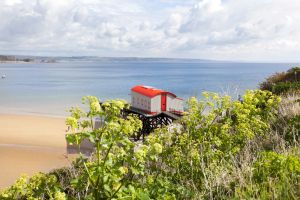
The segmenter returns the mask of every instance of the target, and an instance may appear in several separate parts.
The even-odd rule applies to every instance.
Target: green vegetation
[[[65,122],[72,128],[66,138],[69,143],[80,145],[81,141],[88,140],[95,145],[95,153],[88,158],[81,154],[70,168],[57,169],[47,174],[38,174],[30,178],[22,177],[12,186],[0,193],[0,199],[138,199],[142,200],[159,199],[300,199],[300,151],[299,140],[300,118],[300,107],[297,95],[280,97],[275,95],[268,91],[257,90],[246,92],[241,101],[231,99],[231,97],[205,92],[201,100],[194,98],[189,99],[187,112],[184,117],[175,124],[169,127],[164,127],[156,130],[147,137],[144,143],[133,142],[130,138],[138,132],[142,125],[141,121],[134,116],[130,116],[125,119],[121,117],[121,110],[129,105],[124,101],[116,100],[106,101],[100,105],[96,97],[84,97],[83,102],[90,108],[88,113],[77,107],[71,109],[71,114]],[[93,126],[93,120],[97,116],[104,124],[96,130]]]
[[[263,90],[267,90],[273,92],[273,93],[278,95],[285,94],[293,92],[298,92],[300,89],[300,69],[299,67],[295,67],[293,68],[292,68],[286,72],[277,73],[267,78],[264,82],[260,84],[260,89]]]

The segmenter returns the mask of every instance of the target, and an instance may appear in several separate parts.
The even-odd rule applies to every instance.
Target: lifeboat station
[[[139,85],[131,88],[131,106],[128,110],[124,110],[124,116],[131,114],[136,114],[143,123],[143,127],[142,129],[135,139],[137,140],[144,139],[145,135],[147,135],[157,128],[171,124],[175,120],[179,119],[183,114],[184,108],[183,110],[183,105],[184,101],[173,93],[160,89],[155,88],[150,86]]]

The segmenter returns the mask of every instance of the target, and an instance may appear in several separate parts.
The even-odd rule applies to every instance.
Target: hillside
[[[70,110],[70,116],[66,120],[66,124],[70,127],[70,131],[66,138],[69,143],[78,145],[84,140],[88,140],[95,145],[95,153],[88,158],[81,154],[70,168],[57,169],[47,174],[40,173],[32,177],[22,177],[12,186],[0,194],[1,199],[113,199],[263,199],[298,199],[300,195],[300,148],[299,144],[300,112],[299,97],[288,90],[273,89],[279,84],[298,84],[298,68],[293,68],[287,72],[271,76],[261,86],[263,90],[247,90],[240,100],[235,100],[229,96],[221,96],[215,93],[204,92],[201,100],[191,96],[187,103],[188,109],[184,116],[177,123],[176,128],[163,127],[150,134],[143,143],[133,141],[129,139],[138,132],[142,125],[141,121],[135,116],[131,116],[125,119],[120,117],[121,110],[128,106],[125,101],[113,100],[99,104],[99,100],[95,97],[89,96],[83,98],[84,104],[90,106],[87,112],[77,107]],[[94,117],[99,117],[105,121],[103,126],[94,131],[93,122]],[[276,92],[274,95],[267,89]],[[293,80],[292,73],[296,74]]]
[[[264,82],[260,84],[260,89],[270,91],[278,95],[282,95],[290,93],[298,93],[300,89],[300,69],[299,67],[295,67],[285,72],[283,72],[277,73],[267,78]]]

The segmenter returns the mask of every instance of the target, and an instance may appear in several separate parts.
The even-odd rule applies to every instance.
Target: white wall
[[[167,111],[171,111],[175,110],[176,111],[183,112],[183,100],[176,98],[173,96],[169,94],[167,96]]]
[[[170,111],[170,110],[174,109],[173,100],[174,98],[175,97],[169,94],[167,94],[167,104],[166,111]]]
[[[151,112],[161,112],[161,95],[158,95],[154,97],[151,99]]]
[[[148,97],[140,94],[133,91],[131,93],[131,103],[132,107],[139,108],[137,109],[145,110],[150,112],[151,108],[151,103],[152,105],[151,98]]]

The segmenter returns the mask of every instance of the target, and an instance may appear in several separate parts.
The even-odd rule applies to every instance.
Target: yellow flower
[[[92,113],[96,113],[100,111],[100,105],[98,101],[94,101],[93,103],[92,101],[90,108]]]
[[[65,193],[58,191],[56,193],[55,191],[54,198],[56,200],[66,200],[67,199]]]
[[[162,153],[163,148],[161,144],[157,143],[156,142],[153,146],[153,149],[156,154],[158,154]]]
[[[128,168],[126,167],[120,167],[118,170],[120,171],[122,175],[126,174],[128,172]]]
[[[78,128],[78,122],[76,118],[72,117],[67,117],[66,121],[66,125],[68,125],[73,129]]]

